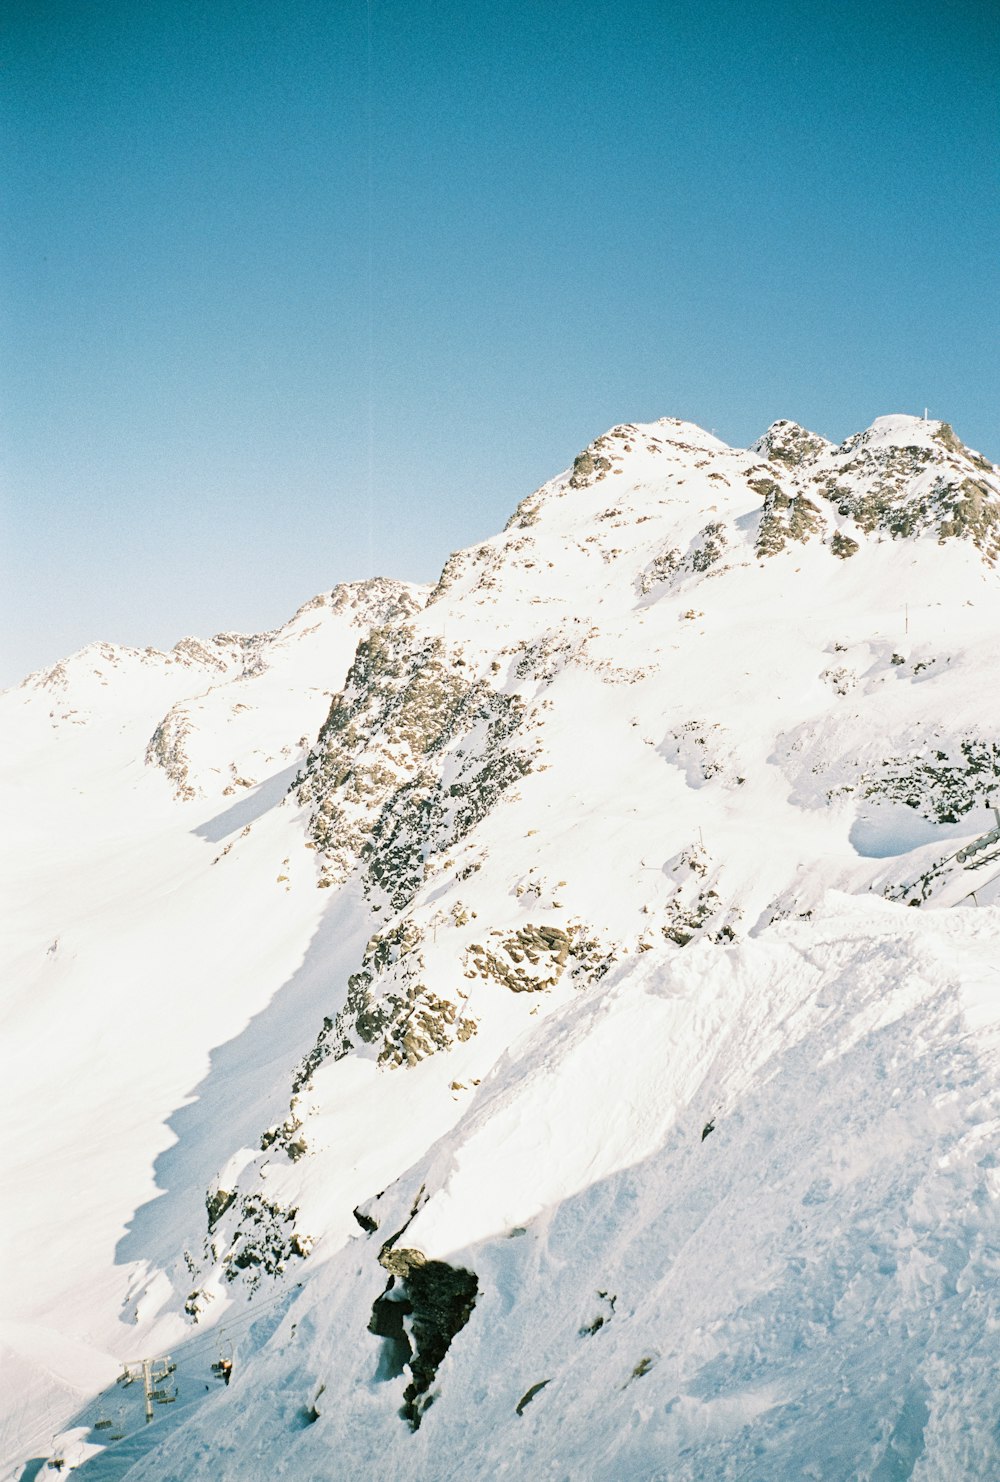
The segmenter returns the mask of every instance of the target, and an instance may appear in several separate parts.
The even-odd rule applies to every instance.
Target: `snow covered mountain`
[[[837,446],[784,421],[744,451],[674,420],[614,428],[518,507],[503,534],[449,558],[433,592],[381,581],[334,589],[274,634],[183,642],[169,655],[96,646],[0,697],[6,862],[4,1165],[15,1208],[3,1264],[7,1476],[151,1479],[523,1479],[980,1479],[1000,1475],[1000,1408],[994,1381],[1000,1251],[1000,692],[994,680],[1000,615],[1000,472],[939,423],[894,415]],[[146,1425],[142,1359],[160,1376]]]

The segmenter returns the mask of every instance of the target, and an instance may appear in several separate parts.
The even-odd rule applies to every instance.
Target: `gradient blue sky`
[[[433,580],[448,552],[498,530],[517,501],[614,422],[680,415],[744,446],[777,417],[791,417],[837,440],[886,412],[931,410],[987,455],[1000,458],[1000,18],[993,0],[738,3],[734,0],[465,1],[210,0],[18,0],[3,23],[0,267],[3,594],[1,684],[97,638],[167,647],[183,633],[272,627],[318,589],[374,573]]]

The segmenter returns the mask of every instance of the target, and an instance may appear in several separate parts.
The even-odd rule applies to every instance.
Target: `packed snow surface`
[[[676,420],[613,428],[516,508],[504,533],[449,558],[434,590],[364,582],[313,599],[276,633],[185,640],[168,654],[96,645],[3,695],[5,1133],[3,1477],[236,1482],[547,1477],[572,1482],[796,1482],[802,1478],[958,1482],[1000,1477],[1000,1220],[1000,902],[999,473],[945,424],[890,415],[838,446],[784,421],[743,451]]]

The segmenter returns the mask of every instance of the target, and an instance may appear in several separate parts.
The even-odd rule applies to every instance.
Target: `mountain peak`
[[[789,469],[811,461],[819,455],[830,450],[833,445],[823,438],[792,421],[782,419],[772,423],[765,433],[751,445],[750,451],[761,453],[770,460],[785,464]]]
[[[949,453],[966,459],[983,472],[994,472],[994,465],[980,454],[965,445],[948,422],[905,414],[890,414],[876,418],[868,428],[847,438],[836,451],[840,454],[854,453],[864,448],[875,452],[892,449],[922,450],[940,461]]]

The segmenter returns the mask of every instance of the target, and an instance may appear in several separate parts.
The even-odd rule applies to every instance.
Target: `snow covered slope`
[[[118,1355],[134,1338],[119,1322],[127,1295],[149,1289],[144,1311],[155,1312],[163,1285],[142,1253],[115,1266],[115,1246],[130,1215],[157,1188],[154,1161],[174,1139],[166,1124],[208,1067],[209,1051],[240,1029],[296,968],[319,915],[313,888],[290,894],[270,864],[228,881],[212,866],[229,836],[240,837],[281,800],[304,752],[298,738],[314,734],[362,636],[372,625],[417,612],[427,592],[381,580],[342,587],[308,604],[276,634],[182,641],[168,654],[94,645],[0,697],[4,928],[3,1123],[7,1136],[2,1322],[5,1382],[5,1457],[24,1430],[50,1444],[53,1424],[38,1417],[67,1412],[118,1368]],[[157,740],[183,708],[194,719],[165,762]],[[300,832],[275,813],[268,835],[300,849]],[[200,1178],[215,1171],[211,1153],[203,1175],[196,1151],[187,1150]]]
[[[14,1279],[5,1341],[18,1362],[10,1464],[52,1454],[47,1432],[71,1420],[56,1449],[90,1478],[519,1478],[981,1478],[1000,1474],[1000,1413],[991,1368],[1000,1310],[997,1068],[1000,1051],[1000,695],[994,680],[999,612],[1000,474],[944,425],[896,415],[836,447],[785,421],[743,451],[674,420],[613,429],[518,507],[503,534],[450,558],[430,598],[385,587],[301,613],[267,640],[220,639],[180,657],[119,655],[103,706],[84,653],[40,745],[38,681],[8,695],[8,758],[25,806],[7,897],[17,907],[8,1020],[19,1053],[4,1115],[22,1223],[5,1268]],[[117,1364],[171,1352],[177,1399],[145,1427],[135,1385],[109,1387]],[[232,1357],[231,1384],[211,1373]]]

